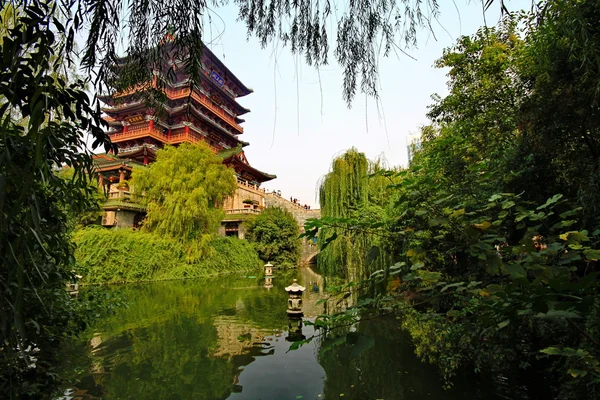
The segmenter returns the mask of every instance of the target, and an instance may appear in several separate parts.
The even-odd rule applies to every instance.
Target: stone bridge
[[[286,209],[293,215],[297,222],[301,232],[304,232],[304,225],[307,219],[312,218],[321,218],[320,210],[307,210],[293,203],[288,200],[273,193],[265,193],[265,203],[266,207],[277,207]],[[316,262],[316,257],[318,253],[318,249],[317,245],[304,239],[302,241],[301,257],[300,261],[301,265],[307,265]]]

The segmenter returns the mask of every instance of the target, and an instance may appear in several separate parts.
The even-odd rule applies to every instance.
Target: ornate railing
[[[118,143],[145,137],[152,137],[165,144],[172,145],[179,144],[187,141],[193,143],[197,143],[202,140],[201,135],[191,129],[186,132],[184,130],[175,132],[170,135],[155,128],[151,129],[148,123],[145,123],[128,126],[127,132],[109,133],[112,143]],[[220,150],[213,146],[211,146],[206,142],[216,154]]]
[[[235,209],[225,210],[225,213],[228,214],[258,214],[262,211],[258,209],[248,208],[243,208],[241,209]]]
[[[130,191],[126,190],[117,190],[119,191],[109,192],[107,196],[108,200],[121,200],[130,201],[134,202],[139,201],[142,196],[136,194]]]
[[[243,133],[243,127],[242,127],[236,123],[234,117],[227,113],[223,109],[212,104],[212,101],[205,95],[201,93],[194,91],[192,93],[190,88],[182,88],[180,89],[166,89],[166,92],[169,98],[174,99],[178,99],[189,96],[191,92],[191,97],[220,117],[227,123],[236,130],[241,133]]]
[[[261,194],[262,194],[266,193],[266,189],[265,189],[241,179],[237,178],[238,187],[249,190],[257,192]]]

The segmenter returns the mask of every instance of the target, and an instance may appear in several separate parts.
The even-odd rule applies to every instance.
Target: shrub
[[[294,267],[298,262],[300,255],[300,248],[299,229],[296,220],[290,212],[281,208],[274,207],[266,209],[254,219],[248,222],[248,232],[247,237],[249,241],[253,243],[260,257],[264,261],[273,261],[277,266],[285,268]]]
[[[200,244],[201,256],[189,257],[190,250],[196,243],[183,243],[172,238],[153,233],[122,229],[108,230],[104,228],[91,227],[76,231],[73,238],[77,248],[75,255],[79,268],[79,273],[84,276],[84,282],[95,284],[133,282],[202,277],[223,273],[252,270],[260,267],[261,263],[256,252],[251,244],[243,240],[209,236],[206,245]]]

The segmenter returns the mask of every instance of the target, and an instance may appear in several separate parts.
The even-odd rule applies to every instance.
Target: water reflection
[[[360,355],[353,355],[351,347],[337,347],[324,353],[318,351],[324,338],[320,337],[294,351],[289,351],[291,341],[313,336],[313,327],[304,325],[301,319],[290,320],[286,314],[287,295],[283,288],[295,278],[306,288],[303,299],[304,319],[312,319],[323,312],[323,305],[316,302],[323,297],[323,280],[309,268],[295,271],[278,271],[269,288],[265,288],[265,277],[236,277],[127,286],[122,289],[128,299],[129,307],[99,322],[81,342],[75,342],[65,350],[65,372],[73,375],[72,384],[65,389],[64,399],[260,399],[264,400],[299,399],[339,399],[342,394],[348,399],[431,399],[479,398],[478,389],[471,386],[444,393],[436,370],[417,361],[411,345],[397,329],[398,324],[393,319],[352,327],[359,332],[375,338],[375,346]]]

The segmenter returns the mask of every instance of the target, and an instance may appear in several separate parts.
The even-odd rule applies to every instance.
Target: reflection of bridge
[[[293,203],[288,200],[273,193],[265,193],[265,202],[267,207],[279,207],[288,210],[295,218],[299,226],[301,232],[304,232],[304,225],[307,219],[312,218],[320,218],[321,214],[319,209],[313,210],[307,210],[300,206]],[[315,262],[318,251],[318,247],[303,238],[300,263],[302,265],[307,265]]]
[[[315,244],[306,240],[303,240],[302,245],[300,263],[305,266],[315,264],[318,253],[319,253],[318,246]]]

